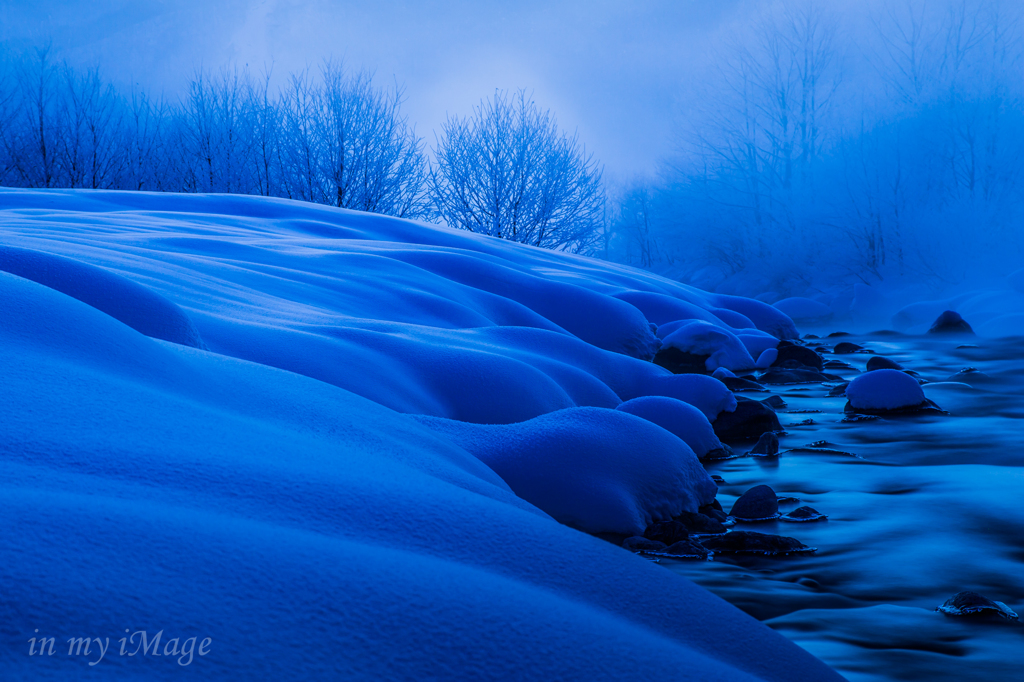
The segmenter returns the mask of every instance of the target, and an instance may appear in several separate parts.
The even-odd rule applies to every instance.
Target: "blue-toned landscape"
[[[1024,472],[1020,463],[1024,318],[1024,15],[1014,3],[993,1],[827,3],[803,2],[524,4],[513,9],[422,3],[129,3],[0,5],[0,640],[2,679],[747,680],[1011,680],[1019,675]]]

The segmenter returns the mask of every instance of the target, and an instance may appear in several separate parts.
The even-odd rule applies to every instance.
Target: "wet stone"
[[[936,610],[947,615],[956,616],[997,616],[1009,620],[1018,620],[1018,614],[1013,611],[1002,602],[991,600],[974,591],[962,591],[952,597],[936,608]]]
[[[778,455],[779,449],[779,440],[777,435],[772,432],[766,432],[759,438],[757,442],[751,450],[749,455],[766,456],[774,456]]]
[[[700,459],[704,461],[710,461],[730,459],[736,457],[736,456],[732,449],[727,445],[723,445],[723,447],[710,450]]]
[[[650,525],[644,532],[644,537],[650,540],[654,540],[662,542],[666,545],[670,545],[674,543],[688,538],[689,533],[685,525],[679,521],[671,520],[672,521],[657,522]]]
[[[833,359],[824,363],[823,369],[842,370],[854,370],[855,368],[851,365],[845,362],[838,360]]]
[[[634,552],[646,550],[647,551],[662,551],[668,546],[661,541],[653,540],[639,536],[633,536],[625,539],[622,544],[623,548]]]
[[[770,431],[781,431],[782,427],[774,411],[757,401],[738,399],[736,411],[732,412],[721,412],[712,424],[713,429],[717,437],[723,441],[757,440],[764,433]]]
[[[905,368],[898,363],[886,357],[876,355],[869,359],[866,366],[867,371],[872,371],[882,369],[891,369],[902,370]]]
[[[833,338],[849,336],[852,334],[842,331],[832,332],[832,333],[828,334],[826,338]]]
[[[780,516],[780,520],[791,522],[811,522],[827,520],[828,516],[821,513],[809,506],[802,506],[787,513]]]
[[[760,401],[763,404],[773,409],[785,409],[788,405],[779,395],[773,395]]]
[[[711,517],[701,513],[695,513],[685,512],[674,519],[685,525],[691,535],[715,535],[727,533],[727,528],[722,521]]]
[[[845,396],[847,386],[849,385],[849,382],[846,382],[831,388],[828,394],[827,393],[828,397],[841,397]]]
[[[769,390],[759,383],[743,377],[721,377],[720,379],[726,386],[730,390],[734,392],[748,390],[765,392]]]
[[[823,368],[823,362],[821,357],[814,351],[806,347],[795,345],[782,346],[780,342],[777,359],[772,366],[784,366],[787,361],[792,360],[806,367],[810,367],[819,371]]]
[[[715,536],[703,539],[702,545],[709,550],[716,553],[750,554],[770,556],[783,556],[791,554],[815,552],[816,548],[809,547],[794,538],[746,531],[733,531],[721,536]]]
[[[666,548],[663,553],[672,555],[679,558],[698,559],[707,559],[709,552],[703,545],[693,540],[684,540],[673,544]]]
[[[946,310],[933,322],[927,333],[962,334],[974,334],[973,330],[969,324],[959,314],[954,311]]]
[[[857,344],[849,342],[839,342],[833,349],[833,354],[851,354],[863,349],[863,347]]]
[[[735,519],[743,521],[763,521],[777,518],[779,509],[777,496],[774,490],[766,485],[760,485],[752,488],[744,493],[735,503],[730,513]]]

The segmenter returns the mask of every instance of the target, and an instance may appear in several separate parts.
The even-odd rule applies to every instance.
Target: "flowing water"
[[[926,395],[950,414],[890,417],[869,421],[843,422],[845,397],[827,397],[829,387],[818,384],[769,387],[789,404],[777,413],[788,434],[780,438],[781,454],[778,458],[745,457],[708,464],[708,470],[725,478],[718,498],[727,512],[741,493],[757,484],[769,484],[779,495],[800,499],[779,506],[782,512],[806,504],[829,516],[828,521],[812,523],[763,522],[739,524],[734,528],[790,536],[818,549],[816,553],[777,558],[719,556],[708,562],[661,560],[666,567],[689,578],[774,628],[829,664],[853,682],[889,680],[1024,680],[1024,625],[996,618],[947,617],[933,609],[961,590],[972,590],[1021,612],[1024,601],[1024,339],[990,340],[964,337],[902,336],[880,333],[820,340],[825,347],[844,340],[857,343],[920,373]],[[832,355],[825,351],[824,359],[848,362],[855,370],[824,370],[850,379],[863,371],[870,354]],[[973,375],[972,386],[947,380],[964,367],[975,367],[989,378]],[[805,446],[825,440],[819,447],[851,454],[817,452]],[[748,444],[733,444],[738,454],[751,449]],[[768,394],[744,393],[759,400]]]

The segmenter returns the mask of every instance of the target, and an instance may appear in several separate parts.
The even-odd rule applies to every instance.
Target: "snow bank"
[[[618,410],[640,417],[657,425],[675,435],[689,446],[698,458],[702,458],[710,451],[724,447],[716,435],[709,420],[700,410],[689,404],[679,400],[658,396],[648,396],[624,402],[618,406]]]
[[[4,391],[0,391],[0,557],[5,573],[4,671],[15,679],[177,679],[181,661],[165,655],[114,656],[126,628],[177,639],[210,637],[210,654],[189,661],[198,676],[225,679],[507,679],[529,674],[547,679],[619,679],[686,674],[705,679],[823,680],[840,678],[790,642],[679,576],[556,522],[480,460],[504,454],[509,479],[546,469],[563,489],[610,503],[600,526],[624,528],[697,503],[710,493],[681,440],[652,424],[609,407],[645,394],[689,398],[705,415],[735,408],[735,399],[711,377],[675,377],[641,359],[654,337],[632,310],[601,298],[630,287],[700,303],[701,294],[646,273],[420,224],[284,201],[241,197],[69,191],[0,191],[0,229],[6,249],[25,249],[48,265],[30,272],[19,252],[10,250],[0,277],[0,349],[4,358]],[[504,295],[483,269],[452,272],[449,259],[413,253],[451,252],[512,270],[563,302],[548,310],[540,294]],[[54,636],[60,648],[70,636],[110,638],[107,658],[92,668],[81,656],[26,656],[28,640]],[[522,422],[504,427],[445,422],[449,416]],[[555,471],[557,462],[574,464],[595,491]],[[578,311],[567,311],[574,285],[586,290]],[[158,329],[196,330],[165,341]],[[430,428],[402,411],[435,416]],[[471,453],[458,443],[489,445]],[[607,314],[611,330],[596,325]]]
[[[164,297],[112,272],[81,262],[43,252],[0,245],[0,270],[39,283],[68,295],[102,311],[145,335],[185,345],[202,348],[204,345],[191,319],[176,305]]]
[[[639,535],[654,521],[665,520],[713,501],[718,489],[687,443],[645,420],[621,411],[596,408],[577,408],[554,412],[517,425],[481,425],[421,416],[418,421],[478,457],[501,477],[519,497],[537,506],[564,524],[589,532]]]

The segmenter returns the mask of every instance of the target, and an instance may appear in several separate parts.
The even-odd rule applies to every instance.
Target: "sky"
[[[175,99],[196,67],[216,69],[229,65],[247,65],[256,72],[271,64],[276,78],[329,57],[343,60],[348,67],[374,71],[380,85],[396,83],[406,90],[405,113],[430,145],[447,115],[468,115],[475,104],[498,89],[527,89],[542,108],[552,109],[562,129],[577,131],[582,142],[606,168],[606,180],[615,184],[652,171],[674,142],[675,113],[688,80],[703,66],[710,42],[728,28],[741,0],[657,0],[646,2],[599,0],[484,2],[477,0],[223,0],[0,0],[0,40],[17,50],[49,43],[75,66],[99,66],[103,74],[122,85],[132,82]]]

